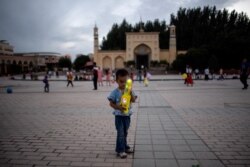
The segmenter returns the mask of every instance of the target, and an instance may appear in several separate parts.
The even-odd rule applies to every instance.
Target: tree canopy
[[[178,9],[177,15],[172,14],[170,23],[176,25],[177,43],[177,50],[190,50],[189,55],[192,51],[191,48],[199,50],[203,48],[207,48],[209,59],[213,56],[212,60],[217,59],[219,66],[226,68],[239,67],[239,64],[244,57],[250,58],[250,21],[247,15],[243,13],[238,13],[234,10],[231,12],[225,9],[221,10],[217,10],[215,6],[213,7],[205,6],[203,9],[199,7],[190,9],[182,8]]]
[[[230,12],[225,9],[219,10],[215,7],[205,6],[206,7],[186,8],[179,8],[176,15],[171,13],[170,20],[170,24],[176,26],[177,50],[188,50],[187,58],[181,58],[181,62],[188,63],[189,60],[193,65],[202,68],[209,65],[212,62],[216,62],[216,66],[212,68],[222,67],[223,68],[238,68],[241,61],[244,57],[250,59],[250,21],[248,17],[245,13],[238,13],[234,10]],[[169,31],[166,22],[156,19],[153,21],[139,22],[134,25],[129,24],[124,18],[121,24],[114,23],[107,36],[103,38],[101,45],[102,50],[126,50],[126,32],[138,32],[142,25],[145,32],[160,32],[159,39],[160,39],[159,44],[160,49],[169,49]]]
[[[62,57],[59,59],[58,66],[62,68],[67,68],[71,70],[72,64],[71,59],[67,57]]]
[[[160,32],[159,38],[160,42],[160,46],[158,46],[162,49],[168,49],[169,45],[169,30],[167,29],[167,25],[165,21],[164,20],[160,21],[161,20],[156,19],[152,22],[153,21],[147,21],[146,23],[142,22],[137,23],[133,26],[130,24],[124,19],[121,24],[118,25],[117,23],[113,24],[112,28],[111,29],[108,33],[106,37],[103,37],[102,43],[101,46],[101,50],[125,50],[126,48],[126,32],[139,32],[141,25],[145,32]]]
[[[89,61],[90,61],[90,60],[89,56],[80,54],[81,55],[77,55],[77,57],[74,62],[74,67],[76,71],[80,71],[78,70],[84,69],[85,64]]]

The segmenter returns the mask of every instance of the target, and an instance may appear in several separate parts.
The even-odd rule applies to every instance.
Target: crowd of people
[[[218,73],[218,78],[216,78],[214,73],[211,73],[210,69],[208,67],[203,70],[203,72],[202,72],[197,68],[193,71],[192,66],[188,65],[187,64],[185,72],[182,76],[184,80],[184,84],[188,86],[193,86],[194,84],[194,80],[203,79],[207,81],[212,79],[225,80],[227,75],[224,72],[222,68],[221,67]],[[113,71],[109,68],[103,70],[94,63],[94,66],[92,70],[92,76],[91,74],[89,78],[86,79],[91,80],[92,78],[93,84],[93,90],[97,90],[99,86],[100,87],[105,86],[103,85],[110,86],[116,81],[115,75],[115,71]],[[144,82],[143,83],[146,88],[149,84],[149,80],[151,79],[151,75],[147,69],[145,68],[140,68],[142,69],[138,69],[135,74],[132,70],[129,74],[129,76],[132,80],[132,81],[136,80],[140,83]],[[239,78],[243,85],[243,90],[248,89],[248,85],[247,81],[250,71],[250,65],[247,60],[248,59],[243,59],[243,60],[240,67],[240,76]],[[66,74],[67,82],[67,88],[70,84],[72,88],[73,87],[74,87],[73,81],[75,80],[79,80],[78,76],[74,75],[72,71],[68,71]],[[45,92],[49,92],[49,82],[48,78],[50,78],[52,74],[48,73],[44,78],[43,80],[44,84],[45,84],[44,89]],[[238,79],[237,75],[234,75],[232,79]],[[55,76],[59,77],[59,73],[57,71]],[[22,78],[24,79],[27,77],[25,76]],[[105,84],[104,83],[105,80]]]
[[[203,79],[207,81],[210,80],[216,79],[216,77],[215,73],[211,72],[209,68],[210,67],[205,68],[202,74],[198,68],[196,68],[193,73],[193,71],[192,67],[190,65],[186,65],[186,68],[185,73],[182,74],[182,78],[184,79],[184,84],[186,84],[188,86],[193,86],[194,82],[193,79],[199,80],[197,79]],[[248,88],[247,80],[250,72],[250,65],[247,60],[248,59],[243,59],[243,60],[240,67],[240,81],[242,82],[243,86],[242,90],[243,89],[244,90]],[[220,68],[219,71],[217,80],[223,80],[227,78],[227,74],[225,73],[224,72],[223,68]],[[237,74],[233,74],[232,78],[230,79],[238,79]]]

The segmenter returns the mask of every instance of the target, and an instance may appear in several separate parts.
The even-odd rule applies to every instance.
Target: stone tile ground
[[[182,81],[166,81],[150,82],[149,87],[145,87],[141,84],[135,83],[134,89],[140,97],[134,107],[135,113],[132,118],[132,126],[129,132],[129,142],[131,146],[135,146],[135,153],[126,159],[118,159],[114,152],[116,134],[114,126],[114,120],[106,98],[113,87],[104,86],[97,91],[92,91],[92,82],[75,82],[75,88],[67,87],[64,81],[50,82],[51,92],[47,94],[42,92],[43,83],[36,81],[18,81],[0,80],[0,86],[12,85],[14,94],[5,94],[2,87],[0,91],[0,166],[122,166],[150,166],[190,167],[195,164],[200,164],[201,167],[218,167],[222,166],[231,167],[250,167],[250,95],[249,90],[242,92],[239,80],[215,81],[197,81],[194,87],[186,87]]]

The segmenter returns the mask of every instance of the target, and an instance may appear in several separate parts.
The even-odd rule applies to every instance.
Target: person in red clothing
[[[105,70],[106,80],[106,86],[109,85],[107,86],[111,86],[111,72],[110,68],[109,68]]]
[[[189,86],[189,85],[193,86],[192,72],[192,69],[190,65],[187,70],[187,76],[186,81],[186,85]]]

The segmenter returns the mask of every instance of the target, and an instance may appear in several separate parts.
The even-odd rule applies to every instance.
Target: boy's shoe
[[[117,153],[117,157],[118,156],[123,159],[124,158],[128,157],[126,156],[128,155],[124,152],[120,152],[122,153]]]
[[[134,153],[134,150],[130,148],[128,149],[127,150],[126,148],[125,153],[129,154]]]

